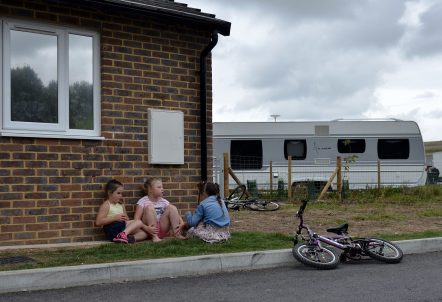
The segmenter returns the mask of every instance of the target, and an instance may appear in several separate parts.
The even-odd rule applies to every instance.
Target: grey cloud
[[[358,6],[354,8],[351,18],[342,20],[336,27],[333,34],[336,38],[336,46],[344,48],[349,47],[383,48],[394,47],[403,35],[405,31],[405,26],[397,22],[405,12],[405,6],[403,0],[390,0],[388,1],[374,1],[358,2]]]
[[[232,52],[235,69],[236,85],[250,92],[254,96],[248,98],[246,104],[253,102],[258,103],[267,100],[282,101],[305,98],[310,99],[344,99],[363,90],[373,90],[380,81],[381,70],[391,68],[385,59],[385,54],[401,37],[403,30],[398,21],[404,11],[404,4],[399,1],[392,1],[386,4],[382,1],[360,1],[357,5],[353,2],[344,9],[339,6],[347,1],[327,1],[327,5],[334,5],[334,11],[345,12],[339,20],[336,16],[332,23],[327,19],[298,21],[297,16],[302,12],[314,13],[316,8],[320,7],[319,12],[332,10],[320,6],[321,1],[276,1],[273,5],[276,10],[290,12],[293,16],[283,21],[281,16],[272,26],[272,34],[261,36],[253,42],[248,35],[236,40],[238,44]],[[253,10],[261,9],[262,13],[270,10],[269,2],[260,2],[260,5],[251,6],[252,1],[238,1],[237,6],[250,6]]]
[[[351,15],[352,10],[360,1],[357,2],[352,0],[307,0],[275,0],[271,1],[265,0],[228,0],[218,1],[214,0],[210,1],[205,0],[215,7],[226,9],[231,12],[234,9],[239,11],[243,14],[253,11],[255,14],[257,10],[260,16],[275,17],[281,21],[287,17],[294,20],[314,19],[331,19],[340,18]],[[255,20],[259,22],[260,18]],[[371,0],[363,0],[365,2]]]
[[[425,92],[421,94],[415,96],[414,99],[423,100],[427,99],[431,99],[439,97],[439,94],[437,94],[433,92],[432,92],[429,91]]]
[[[416,102],[433,102],[440,96],[427,94],[416,95],[421,91],[438,93],[439,81],[434,80],[430,83],[426,78],[437,79],[437,70],[427,70],[424,65],[434,61],[425,56],[439,54],[442,47],[442,35],[438,34],[442,24],[442,2],[438,0],[287,0],[240,0],[205,0],[200,2],[203,8],[206,2],[213,6],[208,11],[225,13],[225,19],[232,22],[232,36],[221,39],[228,47],[215,48],[215,52],[220,51],[213,59],[222,68],[214,71],[214,89],[223,89],[217,79],[224,77],[223,70],[232,78],[227,81],[223,78],[223,84],[229,83],[227,94],[217,94],[213,102],[224,105],[214,115],[233,113],[238,118],[251,112],[258,114],[261,120],[265,114],[281,114],[280,120],[327,120],[338,118],[384,117],[388,115],[404,119],[428,121],[442,114],[434,109],[430,117],[428,108],[406,112],[408,106],[416,108]],[[417,8],[424,7],[433,2],[433,7],[420,15],[421,27],[414,27],[413,18]],[[398,100],[387,100],[391,97],[404,97],[404,104],[398,105]],[[416,93],[415,101],[411,101],[407,92]],[[410,56],[416,57],[411,61]]]
[[[438,120],[442,119],[442,110],[432,110],[428,115],[429,118],[432,118]]]
[[[408,56],[414,57],[412,56],[422,57],[441,54],[442,45],[442,37],[440,30],[442,27],[442,2],[437,2],[432,6],[428,10],[421,14],[419,19],[421,24],[415,29],[411,29],[408,35],[404,39],[404,53]]]
[[[297,45],[302,45],[301,41],[281,43],[279,50],[274,45],[270,56],[265,56],[265,52],[261,53],[256,50],[248,53],[245,60],[236,64],[236,83],[245,89],[258,92],[252,100],[256,101],[272,99],[278,101],[305,98],[332,99],[342,99],[363,89],[374,88],[380,81],[379,70],[387,65],[382,55],[375,53],[368,53],[355,50],[343,52],[337,51],[326,44],[318,47],[314,41],[310,51],[307,46],[311,43],[307,39],[298,50]]]

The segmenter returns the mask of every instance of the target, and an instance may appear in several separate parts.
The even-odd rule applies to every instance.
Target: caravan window
[[[341,153],[364,153],[366,148],[366,144],[365,139],[338,139],[338,152]]]
[[[230,164],[232,169],[261,169],[262,167],[263,156],[262,145],[262,140],[232,140],[230,150]]]
[[[297,160],[304,160],[306,157],[306,153],[307,149],[306,145],[306,141],[307,140],[304,139],[300,140],[285,140],[284,145],[284,155],[285,159],[288,159],[288,156],[292,156],[292,159]]]
[[[409,139],[379,139],[377,148],[378,150],[378,155],[379,159],[409,159],[410,148]]]

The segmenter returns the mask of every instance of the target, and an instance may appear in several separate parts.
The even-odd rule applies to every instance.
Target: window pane
[[[292,156],[292,159],[297,160],[304,160],[306,157],[306,140],[285,140],[284,145],[284,153],[285,159],[288,159],[288,156]]]
[[[408,159],[409,157],[410,150],[409,139],[378,139],[378,155],[379,159]]]
[[[261,140],[232,140],[231,143],[230,157],[231,165],[232,169],[262,169],[262,144]]]
[[[69,114],[70,112],[69,121],[70,129],[79,129],[92,130],[94,125],[93,120],[94,113],[93,108],[93,52],[92,37],[69,34]]]
[[[57,62],[57,37],[51,35],[12,30],[11,33],[11,120],[23,122],[58,123],[58,105]]]
[[[364,153],[365,151],[366,146],[365,139],[338,139],[338,152],[341,153]]]

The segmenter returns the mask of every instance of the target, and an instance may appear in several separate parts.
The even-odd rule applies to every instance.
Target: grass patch
[[[208,244],[196,239],[182,241],[178,240],[168,240],[155,244],[148,242],[144,242],[133,245],[113,244],[104,244],[99,246],[87,248],[71,248],[40,250],[36,249],[26,250],[17,250],[0,252],[0,258],[22,256],[32,258],[36,262],[30,263],[6,264],[0,265],[0,271],[43,268],[62,266],[71,266],[87,264],[108,263],[126,261],[154,259],[227,253],[267,250],[284,249],[293,247],[292,236],[276,233],[242,232],[234,232],[230,241],[219,244]],[[440,237],[442,237],[442,231],[436,230],[406,234],[374,234],[373,237],[377,237],[392,241],[399,240]]]
[[[148,242],[142,242],[134,245],[112,244],[105,244],[90,248],[46,250],[18,250],[1,252],[0,257],[25,256],[34,259],[35,263],[12,264],[0,265],[0,270],[12,270],[76,265],[114,262],[136,260],[140,260],[164,258],[239,252],[250,251],[280,249],[289,248],[291,245],[291,237],[287,235],[251,232],[235,232],[229,241],[219,244],[208,244],[196,239],[182,241],[178,240],[168,240],[155,244]]]
[[[407,218],[403,215],[402,215],[395,213],[388,213],[376,211],[374,212],[361,215],[357,215],[353,217],[355,220],[362,221],[401,221]]]
[[[420,210],[418,213],[418,217],[442,217],[442,208],[437,208],[435,209],[430,209]]]
[[[409,187],[389,187],[381,188],[380,190],[376,189],[353,190],[347,191],[347,196],[343,202],[360,203],[384,203],[397,204],[424,203],[442,199],[442,186],[438,185],[425,185],[427,186]],[[335,192],[331,192],[325,195],[325,201],[336,201],[340,198]]]
[[[428,231],[412,233],[402,234],[377,234],[373,235],[373,237],[377,237],[388,240],[392,241],[405,240],[420,239],[425,238],[429,238],[442,237],[442,230],[428,230]]]

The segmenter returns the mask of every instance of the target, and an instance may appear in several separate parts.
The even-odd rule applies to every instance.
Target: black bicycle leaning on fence
[[[332,269],[337,267],[340,261],[355,260],[360,260],[370,258],[387,263],[399,263],[403,257],[403,252],[399,247],[391,242],[382,239],[369,237],[352,239],[348,234],[348,224],[346,223],[334,228],[327,229],[327,231],[333,235],[325,236],[316,234],[311,228],[304,224],[303,214],[309,199],[304,199],[296,215],[299,220],[298,228],[294,236],[294,246],[292,250],[294,258],[305,265],[320,269]],[[342,251],[339,257],[330,246]]]
[[[250,198],[244,199],[247,190],[245,185],[240,185],[232,191],[227,199],[225,199],[225,203],[228,209],[235,210],[239,210],[245,208],[256,211],[274,211],[279,209],[280,207],[279,203],[262,199],[256,198]]]

